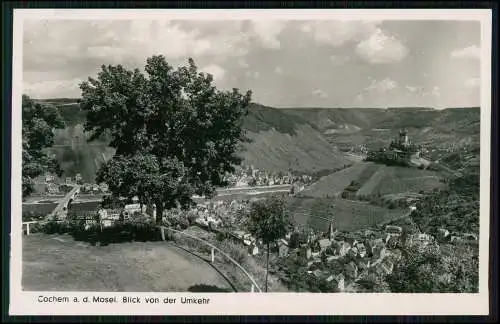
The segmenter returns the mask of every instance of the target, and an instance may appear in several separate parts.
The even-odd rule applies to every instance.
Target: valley
[[[300,174],[316,175],[316,181],[305,187],[303,191],[291,198],[289,202],[296,221],[301,225],[322,228],[326,225],[325,220],[334,218],[339,227],[348,230],[355,228],[372,226],[405,213],[409,204],[423,194],[446,188],[444,181],[453,171],[443,163],[434,164],[429,161],[442,159],[463,147],[472,148],[479,145],[479,109],[471,108],[436,110],[424,108],[379,109],[357,108],[344,109],[336,108],[300,108],[278,109],[251,103],[250,111],[243,123],[249,142],[244,144],[240,152],[244,165],[271,172],[289,171]],[[85,116],[74,99],[50,99],[42,103],[57,106],[66,123],[66,129],[56,130],[55,145],[46,151],[56,156],[66,176],[74,177],[79,172],[87,183],[92,182],[99,166],[113,156],[114,150],[107,146],[105,138],[88,143],[83,127]],[[377,149],[386,146],[401,128],[408,128],[408,132],[413,141],[425,147],[428,152],[428,160],[413,158],[414,164],[425,163],[425,168],[389,166],[363,161],[363,148]],[[256,188],[251,196],[234,191],[220,190],[217,199],[227,201],[244,197],[259,198],[275,192]],[[78,205],[85,210],[94,208],[95,203],[82,201]],[[28,211],[42,207],[26,206]]]

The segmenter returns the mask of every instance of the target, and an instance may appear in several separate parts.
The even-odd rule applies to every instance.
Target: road
[[[66,216],[67,206],[70,200],[75,200],[76,196],[80,191],[80,185],[73,185],[73,189],[70,190],[63,198],[58,201],[58,204],[52,212],[47,216],[47,220],[56,219],[64,219]]]

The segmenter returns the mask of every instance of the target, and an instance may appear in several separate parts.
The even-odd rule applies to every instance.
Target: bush
[[[47,214],[47,213],[35,211],[31,211],[27,212],[23,212],[22,215],[22,221],[24,222],[40,220],[44,219]]]
[[[307,235],[303,233],[299,232],[295,232],[291,234],[289,244],[291,249],[297,248],[303,244],[307,243]]]
[[[222,242],[219,248],[227,254],[237,262],[242,265],[246,263],[248,259],[248,253],[244,247],[240,245],[227,241],[223,241],[225,242]]]
[[[388,208],[391,209],[395,209],[397,207],[397,203],[393,201],[390,201],[388,204]]]
[[[227,232],[223,231],[217,231],[216,237],[217,241],[221,242],[227,239],[228,235]]]
[[[70,230],[75,240],[89,241],[95,243],[99,241],[101,244],[137,241],[155,241],[160,240],[160,232],[153,222],[140,220],[142,221],[117,221],[112,226],[101,228],[100,224],[96,223],[85,229],[85,223],[81,221],[72,222]]]
[[[72,231],[72,227],[69,222],[65,221],[50,221],[44,224],[43,227],[43,232],[47,234],[64,234],[69,233]]]
[[[186,217],[188,222],[190,223],[188,224],[193,224],[199,217],[198,213],[195,211],[190,211],[187,213],[187,217]]]

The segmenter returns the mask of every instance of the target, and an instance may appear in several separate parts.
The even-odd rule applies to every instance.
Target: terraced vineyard
[[[350,167],[324,177],[301,193],[302,196],[319,198],[326,197],[334,197],[339,196],[344,189],[354,180],[358,179],[368,169],[372,169],[371,163],[357,163]]]
[[[302,196],[309,197],[323,198],[328,197],[339,197],[344,190],[353,183],[360,189],[356,192],[357,197],[374,195],[409,194],[418,194],[420,191],[429,192],[437,188],[441,188],[445,185],[441,182],[442,176],[439,172],[403,167],[393,167],[367,162],[359,162],[350,167],[322,178],[310,187],[303,191]]]
[[[383,222],[403,216],[407,211],[399,209],[392,210],[382,207],[372,205],[366,202],[354,201],[341,199],[321,198],[295,197],[290,198],[289,210],[297,224],[301,226],[307,226],[317,230],[327,231],[331,220],[334,219],[334,226],[338,229],[344,231],[353,231],[361,229],[368,228]]]
[[[430,192],[436,188],[441,188],[445,186],[441,181],[442,177],[437,172],[417,169],[413,168],[397,167],[389,167],[380,165],[377,171],[372,176],[361,188],[357,194],[367,196],[377,194],[382,195],[408,193],[418,193],[421,191]]]

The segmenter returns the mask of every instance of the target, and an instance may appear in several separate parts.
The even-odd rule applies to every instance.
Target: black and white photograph
[[[276,15],[246,11],[182,14],[172,10],[120,14],[120,10],[22,10],[15,13],[13,73],[12,154],[12,288],[18,296],[29,292],[28,307],[72,313],[64,308],[109,309],[144,307],[158,297],[160,311],[174,313],[171,307],[208,303],[219,310],[239,299],[239,310],[271,308],[275,297],[285,304],[288,295],[293,296],[285,312],[327,311],[329,303],[336,313],[342,312],[339,302],[350,303],[349,312],[401,302],[406,311],[424,312],[448,297],[444,310],[458,312],[468,307],[478,314],[488,310],[488,284],[491,20],[489,11],[426,16],[426,11],[378,14],[377,10],[328,11],[324,14],[282,10]],[[89,296],[90,302],[77,304],[73,296]],[[453,304],[450,298],[462,298]]]

